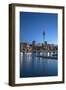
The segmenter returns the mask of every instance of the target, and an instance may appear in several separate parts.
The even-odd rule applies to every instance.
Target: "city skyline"
[[[34,40],[38,43],[43,43],[43,32],[45,32],[45,41],[47,41],[49,43],[53,44],[57,44],[58,36],[57,37],[58,33],[57,34],[58,30],[58,25],[57,27],[58,23],[58,15],[57,14],[49,13],[39,13],[25,12],[20,12],[20,42],[25,42],[32,43],[33,39]]]

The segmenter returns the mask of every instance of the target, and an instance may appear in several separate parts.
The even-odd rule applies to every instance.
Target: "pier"
[[[30,55],[30,54],[36,57],[44,58],[49,59],[58,59],[58,54],[57,50],[35,50],[31,52],[26,53],[28,52],[23,52],[23,55],[28,54],[26,55]]]
[[[58,54],[57,50],[46,50],[42,51],[33,51],[34,54],[35,52],[35,56],[44,58],[49,59],[58,59]]]

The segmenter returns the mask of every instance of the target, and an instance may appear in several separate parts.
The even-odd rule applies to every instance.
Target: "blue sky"
[[[57,44],[58,36],[58,15],[57,14],[49,13],[36,13],[32,12],[34,13],[30,12],[20,12],[20,42],[25,42],[32,43],[33,39],[34,41],[35,39],[36,43],[43,43],[43,33],[45,30],[45,41],[47,41],[49,43],[53,44]]]

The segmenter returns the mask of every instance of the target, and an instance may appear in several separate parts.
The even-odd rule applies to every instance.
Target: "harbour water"
[[[25,77],[23,78],[30,77],[38,77],[45,76],[43,77],[50,76],[57,76],[58,72],[58,60],[56,59],[47,59],[42,57],[38,57],[34,54],[36,53],[20,53],[20,78]]]

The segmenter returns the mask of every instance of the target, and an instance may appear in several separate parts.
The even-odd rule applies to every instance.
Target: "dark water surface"
[[[20,60],[20,77],[35,77],[46,76],[44,77],[49,76],[57,76],[58,72],[58,60],[52,59],[46,59],[41,57],[37,57],[33,54],[24,54],[19,57],[21,57]]]

